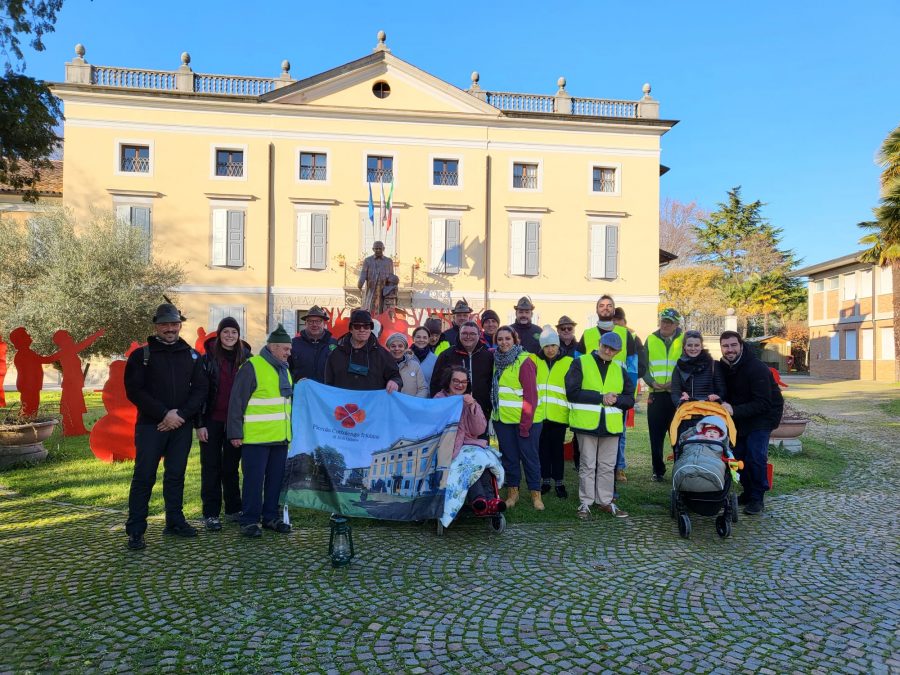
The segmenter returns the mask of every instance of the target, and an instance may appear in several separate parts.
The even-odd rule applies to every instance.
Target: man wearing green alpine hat
[[[291,338],[280,323],[267,339],[267,343],[258,356],[249,357],[236,375],[229,402],[226,434],[233,446],[242,448],[241,460],[243,477],[241,530],[248,537],[261,537],[260,518],[264,528],[280,533],[288,533],[292,528],[278,517],[278,502],[285,470],[288,446],[291,439],[292,396],[293,384],[288,365],[291,349]]]
[[[666,469],[663,454],[663,446],[666,435],[675,413],[675,407],[670,396],[672,376],[678,360],[682,354],[683,344],[683,335],[679,325],[682,316],[674,309],[668,308],[661,311],[659,315],[659,329],[647,337],[640,355],[639,371],[644,373],[643,377],[652,390],[648,398],[647,416],[653,469],[652,480],[662,482]]]

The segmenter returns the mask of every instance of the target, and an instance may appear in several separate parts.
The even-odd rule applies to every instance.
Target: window
[[[834,290],[838,289],[839,285],[839,278],[836,276],[826,279],[826,286],[827,290]]]
[[[845,344],[844,349],[844,360],[857,360],[857,330],[848,330],[844,332],[844,340]]]
[[[538,169],[539,165],[535,163],[513,163],[513,189],[538,189]]]
[[[612,193],[617,192],[616,179],[616,169],[611,167],[604,167],[594,166],[592,172],[592,188],[594,192]]]
[[[428,465],[428,460],[430,459],[426,456],[427,457],[422,457],[420,464],[420,468],[419,472],[421,473],[425,473],[427,469]]]
[[[382,217],[377,203],[374,210],[374,225],[369,218],[367,207],[360,210],[360,253],[365,256],[372,255],[372,247],[375,240],[381,240],[385,245],[384,255],[391,258],[395,258],[397,253],[397,233],[399,224],[398,209],[394,209],[392,214],[391,227],[387,229],[387,213]]]
[[[890,265],[886,265],[879,269],[879,279],[878,281],[879,287],[878,294],[888,294],[892,292],[892,269]]]
[[[216,158],[215,175],[219,177],[243,177],[244,173],[244,154],[243,150],[216,149]]]
[[[433,186],[459,186],[459,161],[454,159],[433,159]]]
[[[871,328],[866,328],[861,330],[860,339],[861,337],[861,360],[872,360],[874,357],[874,330]]]
[[[212,265],[224,267],[242,267],[244,263],[245,210],[213,209],[212,248]]]
[[[327,180],[327,155],[324,153],[310,152],[300,152],[299,180],[304,181],[323,181]]]
[[[297,212],[296,267],[302,269],[325,269],[327,265],[327,244],[328,214],[317,212]]]
[[[825,287],[824,279],[819,279],[814,281],[812,285],[814,292],[823,292]]]
[[[540,222],[536,221],[517,220],[511,222],[510,251],[510,275],[535,276],[539,274]]]
[[[591,223],[590,228],[590,278],[613,279],[617,278],[618,236],[618,225],[607,223]]]
[[[843,287],[842,300],[855,300],[857,296],[856,293],[856,276],[854,272],[849,274],[843,275]]]
[[[124,144],[120,146],[120,160],[119,167],[121,172],[132,173],[150,173],[150,150],[149,146],[143,145],[126,145]]]
[[[829,335],[829,360],[840,360],[840,352],[839,333],[835,332],[831,332]]]
[[[380,99],[384,99],[388,97],[391,93],[391,89],[388,83],[383,81],[379,81],[374,84],[372,89],[373,93],[376,97]]]
[[[430,268],[433,273],[440,274],[455,274],[460,271],[461,259],[461,248],[460,233],[461,225],[459,219],[439,218],[431,218],[431,259]]]
[[[238,323],[240,327],[240,332],[242,336],[246,336],[245,315],[245,307],[242,305],[209,305],[209,318],[207,328],[210,331],[215,331],[222,319],[230,316],[234,318]]]
[[[366,164],[367,172],[366,180],[370,183],[390,183],[394,181],[393,170],[393,157],[387,156],[368,155]]]
[[[892,327],[879,328],[880,334],[880,349],[879,358],[882,360],[891,360],[895,359],[895,351],[894,332]]]
[[[412,460],[408,460],[406,464],[406,473],[412,473],[413,469],[413,462]]]
[[[860,270],[859,287],[859,292],[858,294],[859,298],[869,298],[872,294],[873,276],[871,268],[869,270]]]
[[[116,204],[116,213],[117,219],[122,223],[134,227],[142,233],[145,238],[144,260],[150,259],[152,233],[151,226],[151,210],[149,206],[143,206]]]

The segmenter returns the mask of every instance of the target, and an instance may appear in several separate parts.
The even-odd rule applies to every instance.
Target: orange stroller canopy
[[[711,415],[722,417],[725,421],[728,429],[730,442],[733,446],[736,441],[736,429],[731,417],[725,409],[719,403],[708,401],[691,401],[681,404],[677,409],[675,415],[671,424],[669,433],[671,445],[675,446],[678,440],[678,428],[681,422],[692,417],[700,417]]]

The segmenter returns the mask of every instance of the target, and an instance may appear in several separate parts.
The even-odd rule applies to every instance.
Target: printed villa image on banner
[[[295,385],[292,422],[293,438],[289,449],[283,499],[288,505],[319,509],[355,517],[366,517],[389,520],[418,520],[439,518],[443,510],[445,486],[462,407],[462,397],[426,399],[381,391],[356,392],[335,388],[309,380],[302,380]]]

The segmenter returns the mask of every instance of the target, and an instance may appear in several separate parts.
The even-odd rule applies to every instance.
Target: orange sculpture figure
[[[42,356],[31,350],[32,338],[24,327],[17,327],[9,335],[11,344],[15,347],[16,351],[14,362],[17,372],[16,387],[20,394],[22,415],[27,418],[35,416],[38,412],[44,375],[42,366],[57,361],[57,355]]]
[[[197,328],[197,333],[198,337],[195,343],[194,349],[199,354],[205,354],[205,345],[207,341],[216,337],[217,332],[213,331],[208,334],[203,326]]]
[[[136,455],[134,440],[135,427],[137,416],[137,409],[127,398],[124,382],[125,360],[115,360],[110,365],[108,379],[102,390],[102,400],[107,413],[96,422],[90,431],[89,444],[92,452],[100,460],[106,462],[134,460]],[[126,357],[143,346],[135,342],[131,344],[125,355]]]
[[[6,343],[5,343],[0,336],[0,407],[6,407],[5,393],[3,385],[7,371],[7,358],[8,348]]]
[[[87,411],[83,394],[84,378],[78,353],[90,346],[105,332],[101,329],[77,344],[66,330],[57,330],[53,336],[53,342],[59,347],[59,351],[55,355],[58,359],[62,373],[60,408],[64,436],[75,436],[88,434],[84,425],[83,416]]]

